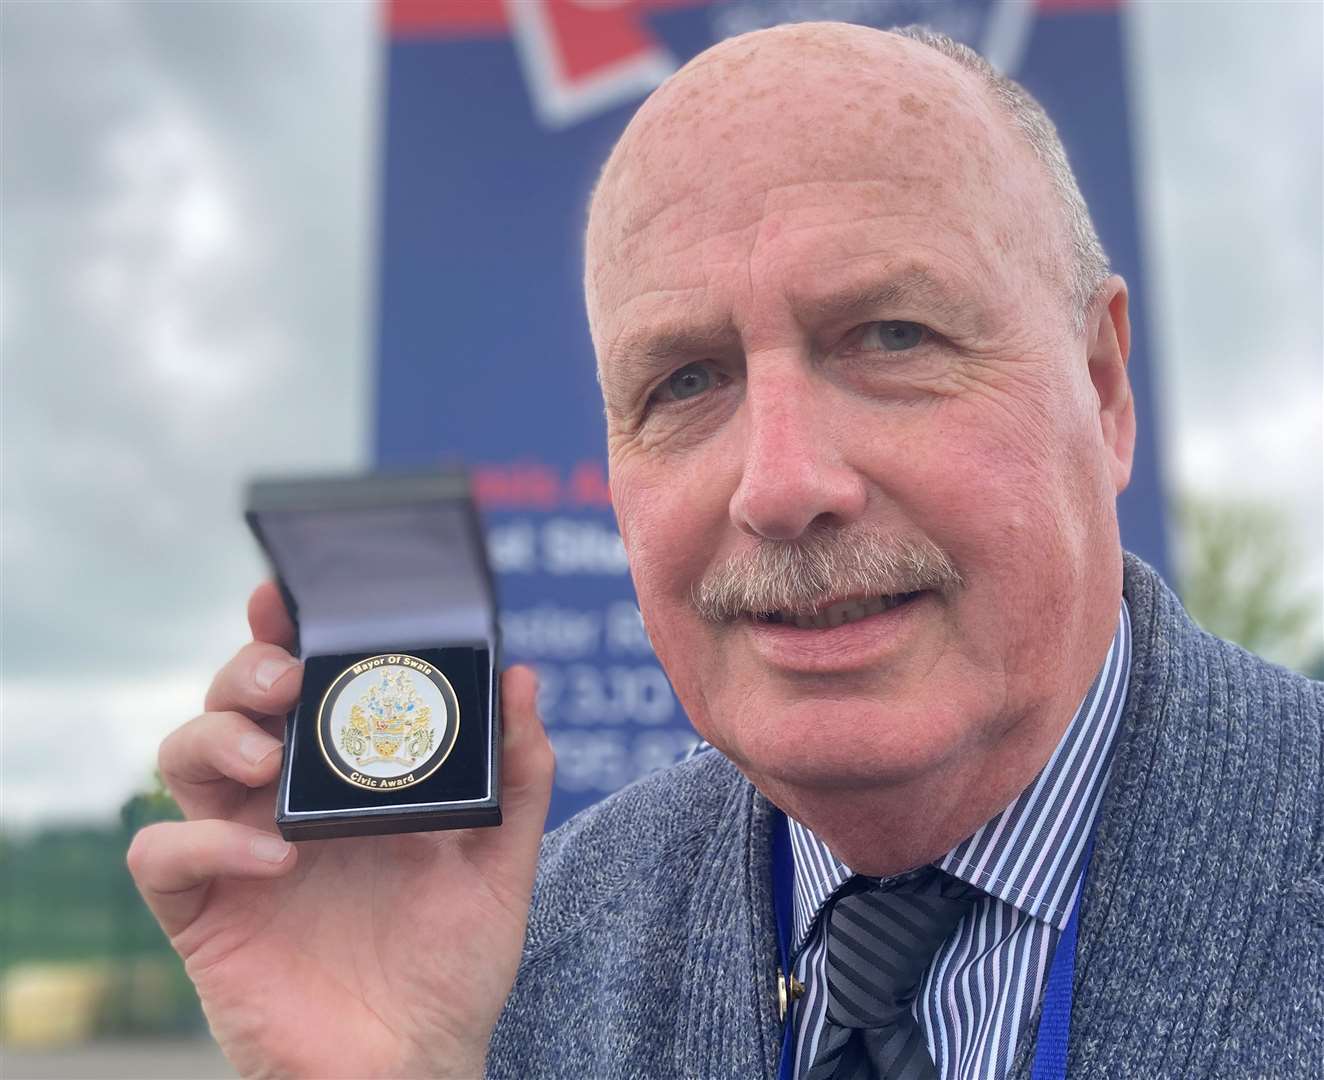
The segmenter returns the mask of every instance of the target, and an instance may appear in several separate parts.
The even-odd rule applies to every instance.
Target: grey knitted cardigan
[[[1200,631],[1148,565],[1127,556],[1124,587],[1134,630],[1131,682],[1081,911],[1068,1075],[1074,1078],[1191,1077],[1324,1078],[1324,823],[1321,809],[1324,685],[1287,672]],[[713,751],[647,778],[573,819],[546,839],[521,968],[491,1045],[487,1067],[492,1077],[629,1077],[776,1078],[781,1032],[776,1003],[776,944],[770,880],[770,806],[726,760]],[[1009,1076],[1029,1080],[1038,1015],[1025,1027]]]

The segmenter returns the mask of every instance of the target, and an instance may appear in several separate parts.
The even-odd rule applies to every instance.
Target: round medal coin
[[[423,781],[443,763],[453,749],[458,732],[459,710],[455,692],[443,673],[427,661],[405,654],[382,654],[359,661],[342,672],[329,686],[318,713],[318,738],[324,758],[335,774],[352,785],[383,792],[408,787]]]

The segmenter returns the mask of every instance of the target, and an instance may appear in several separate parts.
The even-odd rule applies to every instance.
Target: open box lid
[[[496,616],[495,594],[483,540],[466,475],[458,470],[420,474],[366,474],[358,476],[256,481],[247,488],[246,517],[277,574],[298,628],[300,657],[494,641]]]

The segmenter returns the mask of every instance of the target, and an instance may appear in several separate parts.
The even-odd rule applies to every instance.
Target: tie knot
[[[833,1022],[849,1028],[885,1028],[896,1024],[909,1010],[925,970],[980,893],[934,867],[918,874],[894,883],[859,885],[866,879],[854,878],[833,901],[827,917],[827,1017]]]

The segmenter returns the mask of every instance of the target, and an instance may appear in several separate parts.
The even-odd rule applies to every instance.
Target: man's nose
[[[827,387],[817,384],[812,372],[790,363],[771,373],[753,374],[753,364],[742,407],[746,411],[741,479],[730,501],[730,515],[736,526],[749,534],[769,539],[790,540],[799,537],[813,524],[844,525],[864,515],[868,497],[866,480],[850,465],[844,453],[853,432],[842,424],[840,414],[833,418]]]

